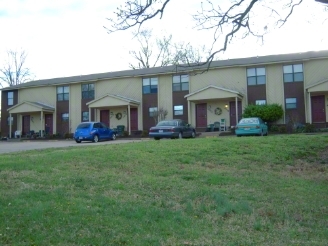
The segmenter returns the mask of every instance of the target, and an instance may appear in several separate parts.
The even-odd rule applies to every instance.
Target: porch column
[[[312,109],[311,100],[311,96],[310,92],[307,92],[308,96],[308,114],[309,118],[308,121],[311,125],[312,123]]]
[[[130,104],[128,104],[128,113],[127,117],[128,121],[127,120],[128,126],[129,135],[131,135],[131,126],[130,122],[131,124],[130,119]]]
[[[89,119],[87,120],[91,121],[91,108],[89,106]]]
[[[235,105],[236,119],[236,126],[238,123],[238,97],[235,97],[235,103],[236,107]]]
[[[10,140],[11,138],[12,132],[11,134],[12,130],[12,126],[13,122],[12,118],[12,114],[10,112],[9,117],[9,132],[10,130],[9,135]]]
[[[40,114],[41,116],[40,120],[41,122],[41,128],[40,137],[43,137],[43,131],[44,127],[43,120],[43,112],[42,109]]]
[[[191,124],[191,103],[188,99],[188,123]]]

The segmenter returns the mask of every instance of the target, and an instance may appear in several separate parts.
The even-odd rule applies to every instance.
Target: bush
[[[279,132],[279,126],[277,125],[271,125],[270,130],[270,131],[275,133]]]
[[[287,133],[287,127],[284,125],[283,125],[279,127],[279,133]]]
[[[312,124],[306,123],[304,127],[304,132],[308,133],[313,132],[317,131],[316,130],[314,125]]]
[[[141,134],[141,137],[148,137],[148,131],[147,130],[143,130]]]
[[[65,133],[64,136],[65,139],[72,139],[73,137],[73,133]]]
[[[122,136],[124,137],[128,137],[129,136],[129,132],[127,131],[123,131]]]
[[[277,104],[258,105],[254,105],[250,104],[245,108],[243,116],[244,118],[253,117],[260,117],[263,121],[268,122],[273,122],[282,118],[283,114],[283,109],[281,105]]]

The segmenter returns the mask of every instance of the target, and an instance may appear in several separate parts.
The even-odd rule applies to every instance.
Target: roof
[[[114,94],[106,94],[102,96],[91,101],[85,104],[88,105],[89,105],[104,98],[109,97],[115,98],[121,100],[122,100],[129,103],[140,104],[140,101],[120,95]]]
[[[95,74],[76,76],[37,80],[10,87],[3,88],[0,90],[11,90],[21,88],[55,85],[88,82],[109,79],[129,77],[139,77],[166,74],[172,74],[202,70],[208,69],[207,65],[200,66],[178,65],[170,65],[172,66],[138,69],[132,70],[127,70]],[[300,53],[283,54],[242,58],[232,59],[213,61],[210,65],[209,69],[237,66],[249,66],[262,64],[283,63],[316,59],[328,58],[328,50],[321,51],[312,51]]]
[[[214,88],[220,90],[233,93],[238,95],[242,96],[244,95],[240,92],[228,89],[221,87],[220,87],[213,85],[209,85],[205,87],[197,90],[184,96],[186,98],[198,93],[205,90],[210,88]]]
[[[24,104],[26,104],[37,107],[38,108],[41,110],[49,111],[53,111],[56,109],[53,106],[47,105],[43,103],[37,102],[23,101],[25,102],[22,102],[7,109],[7,111],[9,111],[20,106]]]

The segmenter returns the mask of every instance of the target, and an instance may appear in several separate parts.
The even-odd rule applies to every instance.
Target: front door
[[[326,122],[325,102],[325,96],[323,95],[321,96],[312,96],[311,99],[312,117],[312,122],[315,123],[319,123]]]
[[[109,110],[101,110],[100,113],[100,121],[104,123],[107,127],[110,127],[109,123],[110,125],[109,114]]]
[[[22,131],[22,135],[25,135],[29,133],[30,131],[30,115],[24,115],[22,118],[23,127],[21,128],[23,128]]]
[[[130,111],[130,119],[131,131],[137,131],[138,129],[138,113],[137,108],[131,108]]]
[[[45,114],[45,133],[48,135],[52,135],[53,133],[53,114]]]
[[[230,110],[229,108],[230,116],[230,126],[236,126],[237,122],[236,121],[236,105],[235,101],[231,102],[230,103]],[[238,123],[239,121],[242,117],[242,108],[241,101],[238,101]]]
[[[201,128],[206,128],[207,126],[207,104],[205,103],[201,104],[197,104],[196,107],[196,127]]]

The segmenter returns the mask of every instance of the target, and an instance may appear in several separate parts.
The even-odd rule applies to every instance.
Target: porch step
[[[208,138],[213,137],[226,136],[231,135],[231,132],[229,131],[218,131],[214,132],[198,132],[199,135],[197,136],[202,137]]]
[[[219,137],[220,133],[219,131],[215,132],[201,132],[199,133],[199,137]]]

